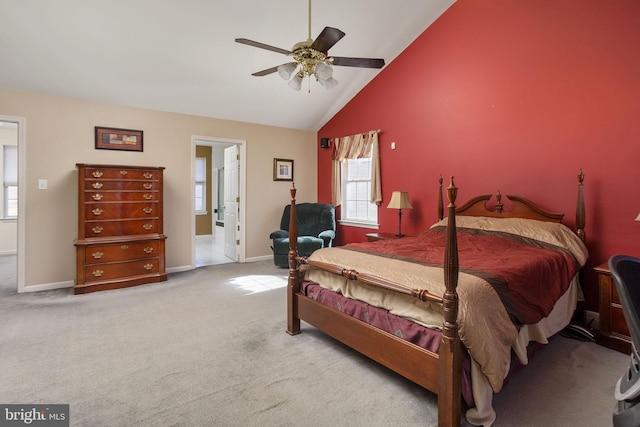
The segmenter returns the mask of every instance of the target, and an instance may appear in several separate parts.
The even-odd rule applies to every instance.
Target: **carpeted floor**
[[[71,426],[383,426],[436,426],[436,396],[357,354],[303,323],[303,334],[293,337],[286,334],[286,270],[276,268],[270,261],[220,265],[171,275],[167,282],[119,290],[75,296],[70,289],[26,294],[4,293],[0,296],[0,403],[70,403]],[[614,383],[626,368],[629,357],[600,346],[558,337],[494,398],[498,419],[494,426],[611,426]]]

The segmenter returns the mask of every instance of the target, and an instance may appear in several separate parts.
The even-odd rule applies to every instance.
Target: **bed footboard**
[[[457,191],[452,178],[447,193],[449,199],[448,212],[449,217],[444,265],[446,290],[444,296],[434,295],[424,290],[414,289],[370,275],[330,264],[311,261],[298,256],[297,245],[298,232],[296,218],[295,197],[296,193],[295,184],[291,189],[291,211],[289,237],[290,244],[287,300],[288,304],[287,319],[287,333],[294,335],[300,333],[300,320],[307,322],[328,335],[438,395],[438,426],[459,426],[461,421],[461,377],[462,355],[457,323],[458,297],[456,290],[458,275],[458,260],[455,216]],[[444,320],[440,350],[437,354],[422,348],[304,296],[300,291],[300,274],[298,269],[301,263],[377,287],[409,295],[419,299],[442,303],[444,308]]]

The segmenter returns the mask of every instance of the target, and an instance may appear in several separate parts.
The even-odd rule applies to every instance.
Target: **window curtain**
[[[381,186],[381,180],[379,160],[379,149],[378,136],[379,130],[372,130],[365,134],[358,134],[334,139],[332,165],[332,204],[338,207],[341,203],[341,191],[342,187],[341,182],[341,165],[346,159],[371,158],[371,185],[370,202],[380,205],[382,201]]]

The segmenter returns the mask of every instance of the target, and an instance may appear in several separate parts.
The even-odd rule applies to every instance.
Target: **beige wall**
[[[269,233],[277,228],[284,205],[288,203],[290,182],[272,182],[272,163],[274,157],[295,159],[295,179],[299,201],[317,201],[317,167],[316,132],[311,132],[112,105],[0,88],[0,114],[26,118],[26,131],[25,188],[25,287],[71,281],[75,278],[75,254],[73,242],[77,234],[77,180],[76,163],[92,163],[165,166],[165,233],[168,237],[166,256],[168,270],[189,267],[191,263],[193,210],[191,198],[192,174],[191,136],[195,135],[246,140],[247,189],[246,194],[246,260],[271,255]],[[144,130],[144,149],[143,153],[94,149],[94,129],[95,125]],[[48,179],[48,190],[37,190],[37,184],[40,178]]]

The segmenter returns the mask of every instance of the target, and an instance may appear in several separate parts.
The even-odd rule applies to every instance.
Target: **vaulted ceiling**
[[[334,76],[339,82],[337,87],[327,91],[314,80],[305,79],[299,92],[294,91],[276,73],[256,78],[251,73],[289,62],[290,58],[282,54],[236,43],[235,38],[246,38],[288,50],[296,43],[307,40],[309,20],[307,0],[32,0],[0,0],[0,49],[2,60],[0,68],[0,86],[17,89],[109,103],[313,131],[321,127],[382,70],[334,66]],[[311,37],[315,38],[325,26],[339,28],[347,35],[329,50],[335,56],[382,58],[389,64],[399,54],[452,4],[453,0],[316,0],[312,3]]]

